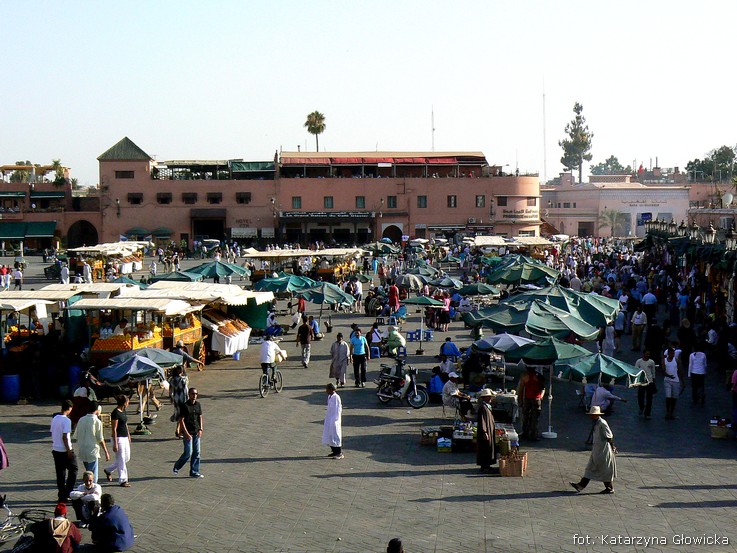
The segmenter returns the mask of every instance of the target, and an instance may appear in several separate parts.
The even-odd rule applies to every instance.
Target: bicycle
[[[272,377],[267,373],[262,374],[259,381],[259,393],[262,398],[265,398],[272,387],[276,393],[280,393],[283,388],[283,377],[281,371],[275,366],[271,368]]]
[[[20,536],[25,533],[30,525],[36,522],[40,522],[53,517],[53,513],[40,509],[26,509],[16,516],[11,510],[6,501],[6,494],[0,497],[0,507],[4,509],[7,513],[5,519],[0,524],[0,546]]]

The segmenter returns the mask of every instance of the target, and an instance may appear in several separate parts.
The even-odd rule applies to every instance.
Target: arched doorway
[[[85,245],[89,246],[98,244],[98,231],[91,223],[85,220],[80,220],[71,225],[67,234],[67,248],[71,248],[80,247]]]
[[[394,244],[401,244],[402,238],[402,230],[398,226],[394,225],[388,225],[384,230],[382,234],[382,238],[387,238],[391,239]]]

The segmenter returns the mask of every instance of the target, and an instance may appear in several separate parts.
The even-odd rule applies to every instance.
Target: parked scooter
[[[382,372],[377,382],[378,386],[377,395],[379,401],[386,404],[395,399],[402,401],[406,399],[409,404],[412,408],[417,409],[424,407],[428,402],[429,396],[424,386],[418,385],[416,381],[418,372],[418,369],[406,364],[403,360],[397,358],[395,367],[381,363]]]

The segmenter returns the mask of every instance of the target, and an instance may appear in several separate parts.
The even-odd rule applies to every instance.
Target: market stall
[[[202,306],[194,306],[182,300],[139,298],[115,298],[113,299],[83,299],[74,304],[73,309],[86,312],[90,339],[90,359],[93,364],[104,365],[113,356],[123,352],[150,347],[163,348],[164,329],[167,319],[185,317],[202,309]],[[125,317],[129,322],[131,328],[122,334],[116,335],[111,323],[117,323]]]
[[[69,261],[70,272],[73,274],[82,272],[80,266],[83,257],[89,263],[92,270],[94,280],[101,280],[105,278],[105,271],[109,263],[114,265],[118,274],[130,274],[143,269],[143,258],[145,249],[154,246],[150,242],[144,241],[123,241],[125,242],[106,243],[69,249],[67,253],[72,254]]]
[[[211,350],[222,355],[232,355],[239,351],[246,350],[248,347],[251,330],[248,324],[235,317],[229,316],[218,309],[213,308],[209,308],[203,311],[203,324],[212,331],[211,344]]]

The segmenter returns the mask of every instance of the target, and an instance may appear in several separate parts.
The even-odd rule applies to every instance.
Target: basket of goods
[[[731,425],[729,419],[720,418],[720,417],[711,417],[710,424],[711,437],[715,439],[725,439],[729,438],[732,433]]]
[[[523,477],[527,469],[527,452],[522,452],[516,451],[499,457],[499,468],[501,476],[508,477]]]

